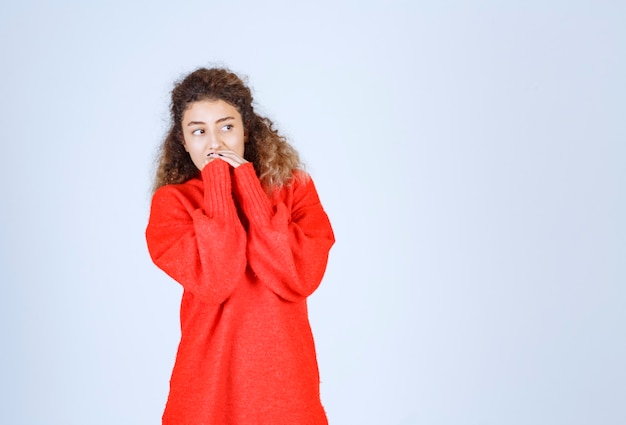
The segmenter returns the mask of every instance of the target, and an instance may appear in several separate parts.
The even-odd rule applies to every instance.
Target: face
[[[184,146],[196,166],[200,171],[211,159],[208,155],[215,152],[230,151],[243,158],[244,153],[245,135],[243,122],[240,114],[234,106],[222,100],[203,100],[191,103],[184,112],[182,120],[182,129],[184,141]]]

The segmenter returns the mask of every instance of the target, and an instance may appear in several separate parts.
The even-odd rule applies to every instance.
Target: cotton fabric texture
[[[149,252],[155,264],[183,286],[180,314],[181,338],[170,382],[170,390],[163,417],[163,424],[189,425],[198,424],[272,424],[309,425],[328,424],[320,399],[318,368],[313,338],[308,319],[306,298],[318,288],[323,276],[334,237],[329,220],[321,205],[312,180],[303,174],[295,176],[292,183],[267,196],[250,162],[235,168],[220,160],[213,160],[196,177],[182,184],[163,186],[154,193],[146,235]]]

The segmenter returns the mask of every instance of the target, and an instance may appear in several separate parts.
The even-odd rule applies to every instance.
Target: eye
[[[193,130],[192,133],[194,135],[200,135],[204,134],[204,130],[202,129],[195,129],[197,130]]]
[[[231,130],[234,126],[232,124],[228,124],[223,127],[222,128],[222,129],[227,131]]]

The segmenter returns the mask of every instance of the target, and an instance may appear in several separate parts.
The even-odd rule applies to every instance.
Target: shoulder
[[[293,189],[294,193],[299,193],[303,195],[310,193],[317,194],[314,182],[310,174],[304,170],[300,169],[297,169],[293,171],[291,180],[289,182],[289,186]]]
[[[291,207],[292,211],[297,211],[301,209],[305,209],[311,207],[316,207],[320,205],[320,201],[312,178],[306,171],[299,169],[293,171],[292,178],[283,186],[274,190],[272,196],[274,202],[282,202]]]
[[[152,198],[152,208],[170,208],[176,205],[181,205],[194,204],[202,199],[203,193],[202,180],[198,178],[193,178],[183,183],[164,185],[155,191]]]

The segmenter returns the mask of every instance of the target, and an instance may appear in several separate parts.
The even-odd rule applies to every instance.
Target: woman
[[[335,237],[311,179],[301,170],[297,153],[273,127],[272,122],[254,112],[250,91],[238,76],[228,70],[203,68],[195,71],[177,83],[172,92],[170,129],[162,146],[146,237],[150,254],[155,264],[183,286],[181,309],[181,338],[170,383],[170,389],[162,424],[190,425],[195,424],[326,424],[327,420],[319,398],[319,377],[313,338],[308,320],[306,299],[320,284]]]

